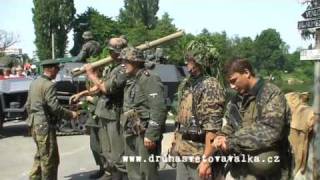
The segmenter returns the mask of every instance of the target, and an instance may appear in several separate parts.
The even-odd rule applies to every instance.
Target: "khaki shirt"
[[[56,88],[54,84],[48,76],[42,75],[32,82],[28,94],[28,98],[26,103],[26,107],[28,114],[27,124],[30,126],[44,123],[55,124],[63,118],[68,119],[72,117],[72,112],[62,106],[58,101],[56,94]]]

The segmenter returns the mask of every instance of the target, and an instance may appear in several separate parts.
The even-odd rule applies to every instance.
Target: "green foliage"
[[[74,5],[74,0],[33,0],[34,8],[32,8],[33,16],[33,20],[35,29],[35,33],[36,37],[35,42],[37,49],[37,54],[40,60],[51,58],[51,37],[52,33],[55,33],[55,51],[56,57],[62,57],[64,56],[67,43],[67,33],[71,30],[72,26],[72,22],[74,19],[75,10]]]
[[[306,82],[313,77],[313,62],[303,62],[299,60],[299,50],[293,53],[288,52],[288,46],[281,38],[279,33],[274,29],[268,29],[264,30],[253,39],[249,37],[228,37],[226,32],[211,32],[207,29],[203,29],[200,34],[195,35],[191,34],[187,34],[179,39],[161,46],[164,51],[164,54],[168,56],[168,63],[180,65],[184,65],[185,50],[190,42],[203,42],[213,49],[219,54],[217,64],[213,64],[210,70],[215,75],[221,73],[223,65],[227,60],[238,58],[247,58],[253,65],[258,74],[264,77],[272,75],[278,81],[284,82],[291,78],[297,78]],[[89,30],[93,32],[95,39],[104,44],[105,38],[109,38],[113,36],[117,36],[122,34],[126,36],[130,44],[134,46],[166,36],[177,31],[177,27],[173,24],[173,20],[168,13],[164,13],[161,18],[156,16],[159,0],[124,0],[124,6],[120,11],[117,22],[101,14],[96,10],[89,7],[85,13],[78,15],[74,23],[74,38],[75,42],[71,54],[76,55],[83,43],[81,36],[85,30]],[[109,53],[105,49],[99,58],[105,57]],[[81,24],[87,24],[87,26],[81,26]]]
[[[253,40],[249,37],[245,37],[239,38],[240,37],[235,37],[235,38],[231,40],[232,44],[232,54],[231,59],[238,58],[246,58],[252,61],[254,58],[255,60],[254,51],[254,44]]]
[[[255,56],[257,58],[255,58],[253,63],[255,67],[259,70],[263,69],[267,70],[268,73],[272,73],[269,71],[276,70],[284,70],[285,68],[286,57],[283,54],[284,49],[282,49],[284,43],[281,38],[279,33],[274,29],[268,29],[263,31],[262,32],[262,33],[256,37],[254,44]]]
[[[120,9],[119,19],[120,23],[125,24],[129,27],[133,27],[141,24],[139,23],[141,23],[148,29],[153,29],[157,22],[157,17],[156,15],[159,9],[159,0],[124,0],[124,8]]]
[[[219,52],[218,53],[217,49],[209,39],[205,38],[199,38],[194,40],[193,40],[188,44],[187,48],[186,48],[188,52],[191,51],[197,60],[196,61],[202,65],[204,69],[206,74],[213,76],[220,80],[220,82],[223,82],[222,71],[222,64]]]
[[[116,35],[120,35],[120,31],[117,22],[112,20],[111,18],[105,16],[97,11],[96,9],[89,7],[85,12],[77,16],[73,24],[74,28],[74,45],[72,49],[70,51],[71,55],[76,56],[79,52],[84,42],[82,35],[84,31],[90,31],[93,33],[95,40],[96,40],[103,46],[105,43],[106,38],[109,38]]]

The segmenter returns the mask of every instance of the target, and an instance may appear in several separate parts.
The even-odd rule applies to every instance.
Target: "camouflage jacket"
[[[47,123],[54,124],[62,118],[71,118],[72,114],[69,110],[60,105],[56,96],[56,88],[54,83],[46,75],[42,75],[35,80],[31,83],[26,104],[26,108],[28,113],[28,117],[27,122],[29,126],[37,124]]]
[[[87,62],[87,58],[94,57],[98,56],[101,50],[100,44],[96,41],[92,40],[90,40],[84,44],[81,49],[79,53],[76,57],[76,60],[74,61],[81,62]]]
[[[238,94],[230,99],[232,100],[228,104],[224,118],[226,122],[221,131],[228,136],[228,146],[230,150],[238,153],[251,152],[257,152],[271,149],[280,144],[283,138],[287,138],[287,134],[286,130],[289,126],[289,121],[290,111],[283,94],[279,88],[273,84],[259,80],[255,86],[251,89],[247,95],[241,96]],[[241,119],[232,119],[230,114],[232,105],[239,109]]]
[[[224,90],[218,81],[213,77],[209,77],[202,75],[197,78],[188,77],[183,80],[179,86],[178,91],[178,111],[177,122],[185,126],[189,125],[190,116],[194,116],[196,120],[200,121],[199,123],[203,130],[216,132],[221,130],[222,123],[223,113],[225,102],[225,94]],[[181,134],[176,132],[177,145],[178,151],[180,155],[203,155],[203,148],[204,144],[191,141],[188,141],[181,139]],[[184,101],[189,98],[192,101]]]
[[[130,110],[137,110],[140,118],[144,123],[146,127],[145,136],[152,141],[157,141],[162,139],[162,133],[165,123],[167,112],[164,95],[164,88],[159,76],[153,74],[147,70],[142,69],[137,72],[135,76],[131,77],[127,80],[124,92],[124,100],[123,111],[127,112]],[[126,122],[123,123],[126,124]]]
[[[106,73],[104,77],[106,89],[107,90],[106,94],[101,93],[97,102],[95,113],[98,117],[99,117],[110,120],[118,120],[120,119],[120,115],[123,103],[123,94],[125,85],[127,78],[125,74],[121,65],[112,65],[114,66],[109,66]]]

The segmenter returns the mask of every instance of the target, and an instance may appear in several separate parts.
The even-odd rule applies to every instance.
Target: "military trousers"
[[[124,146],[123,131],[121,126],[120,125],[120,121],[118,120],[106,120],[105,122],[104,120],[102,124],[105,129],[106,129],[107,133],[107,137],[109,144],[109,148],[107,152],[106,152],[108,157],[110,157],[110,161],[111,165],[119,171],[122,172],[126,172],[125,164],[124,164],[122,160],[122,156],[124,155]]]
[[[102,154],[101,155],[103,160],[104,166],[104,167],[106,174],[110,174],[112,169],[110,153],[109,153],[111,148],[108,136],[107,127],[103,125],[105,120],[106,119],[100,118],[99,119],[99,125],[101,126],[98,131],[98,137],[100,141],[101,150]]]
[[[29,175],[30,180],[55,180],[57,179],[59,160],[59,155],[57,142],[56,135],[56,131],[55,127],[51,127],[46,123],[42,123],[44,124],[39,124],[31,126],[31,133],[36,145],[36,152],[32,169]]]
[[[199,177],[198,169],[197,169],[199,164],[198,163],[184,162],[177,162],[176,175],[176,180],[201,180],[200,175]]]
[[[129,180],[155,180],[159,179],[158,170],[158,163],[156,162],[149,161],[149,157],[152,155],[157,155],[157,150],[151,151],[145,148],[144,143],[144,136],[129,135],[125,134],[124,133],[125,143],[125,158],[130,156],[131,157],[135,157],[136,160],[133,162],[129,161],[129,159],[125,160],[126,162],[126,166]]]
[[[102,154],[102,149],[99,137],[99,127],[86,127],[90,129],[90,147],[93,154],[94,159],[96,163],[100,168],[100,169],[103,168],[104,164],[104,160]]]

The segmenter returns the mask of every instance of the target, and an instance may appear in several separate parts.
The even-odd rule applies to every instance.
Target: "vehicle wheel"
[[[89,115],[88,115],[87,111],[80,111],[80,115],[78,119],[74,121],[73,119],[71,122],[71,124],[73,129],[83,133],[85,133],[86,129],[85,122],[86,124],[86,120],[87,120]]]

